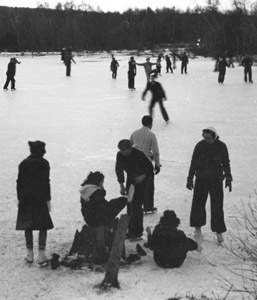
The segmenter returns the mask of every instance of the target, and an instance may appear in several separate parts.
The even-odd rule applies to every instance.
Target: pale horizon
[[[182,11],[186,11],[187,8],[194,9],[197,5],[204,8],[207,4],[207,0],[157,0],[159,1],[153,0],[121,0],[123,1],[112,0],[108,1],[104,0],[73,0],[73,3],[77,6],[84,3],[90,5],[95,10],[99,8],[104,12],[110,11],[112,12],[117,11],[121,13],[129,9],[145,9],[149,7],[154,10],[164,8],[172,8],[174,7]],[[58,0],[46,0],[42,1],[34,0],[0,0],[0,6],[17,7],[23,7],[36,8],[40,4],[48,3],[51,9],[55,8],[58,2],[65,3],[68,1]],[[224,10],[232,9],[233,0],[220,0],[220,5],[218,6],[221,11]],[[246,6],[248,10],[255,1],[248,0],[246,2]]]

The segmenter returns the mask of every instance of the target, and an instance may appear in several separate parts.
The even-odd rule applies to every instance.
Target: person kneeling
[[[175,268],[180,267],[183,263],[186,257],[188,251],[193,251],[198,249],[198,245],[195,241],[191,239],[186,237],[185,233],[181,230],[176,229],[180,223],[180,219],[178,218],[173,210],[165,210],[163,215],[160,219],[159,224],[157,225],[152,234],[149,226],[146,229],[148,236],[148,241],[147,245],[153,252],[154,260],[156,264],[164,268]]]

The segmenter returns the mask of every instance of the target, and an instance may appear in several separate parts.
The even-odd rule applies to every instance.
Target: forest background
[[[207,0],[204,8],[197,6],[193,9],[189,9],[183,12],[174,7],[153,10],[149,8],[145,9],[128,10],[122,13],[116,12],[102,12],[99,8],[95,10],[89,5],[84,3],[76,6],[71,0],[63,4],[57,3],[55,9],[49,9],[48,3],[40,4],[35,9],[0,6],[0,52],[23,52],[27,51],[38,52],[59,51],[66,46],[72,46],[74,51],[106,51],[127,49],[132,50],[167,48],[184,48],[197,55],[212,56],[227,53],[231,56],[239,56],[247,54],[255,54],[257,47],[257,1],[251,5],[251,9],[247,9],[245,1],[234,0],[231,6],[231,10],[219,11],[219,0]]]

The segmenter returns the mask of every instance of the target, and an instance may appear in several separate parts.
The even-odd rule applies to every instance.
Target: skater
[[[66,66],[66,76],[71,76],[71,62],[75,63],[76,65],[75,59],[74,61],[72,53],[72,49],[70,46],[66,51],[65,56],[65,58],[64,62]]]
[[[198,244],[202,244],[202,236],[201,227],[206,224],[206,210],[205,208],[208,195],[210,193],[211,213],[211,230],[217,234],[217,240],[220,244],[223,240],[222,233],[226,232],[226,227],[224,219],[223,204],[224,193],[223,190],[223,181],[225,177],[225,187],[228,187],[230,192],[232,189],[232,178],[228,151],[225,143],[219,140],[219,137],[216,131],[213,127],[209,127],[203,130],[203,140],[196,145],[194,150],[187,180],[186,188],[190,190],[194,189],[190,219],[190,226],[195,228],[195,234]],[[196,177],[195,186],[193,183],[194,175]]]
[[[252,69],[253,61],[251,57],[247,55],[246,55],[242,61],[242,66],[244,66],[244,80],[247,84],[247,78],[248,76],[249,83],[253,83],[252,78]]]
[[[158,101],[161,111],[161,113],[166,123],[169,123],[169,117],[166,110],[163,105],[163,100],[167,100],[166,94],[165,93],[160,83],[156,81],[155,82],[156,76],[154,75],[151,76],[151,81],[147,83],[147,85],[142,95],[142,99],[143,101],[145,100],[145,96],[148,90],[152,92],[152,97],[149,108],[149,113],[152,118],[153,114],[153,108]]]
[[[181,73],[182,75],[184,71],[185,73],[186,75],[187,73],[187,66],[189,62],[188,57],[186,53],[187,52],[184,52],[181,58]]]
[[[128,195],[113,199],[108,202],[105,198],[106,192],[103,185],[104,183],[104,175],[98,171],[96,172],[90,172],[87,177],[81,185],[80,193],[81,195],[81,211],[85,221],[88,226],[97,227],[102,225],[105,226],[110,226],[116,217],[123,209],[128,203],[132,202],[134,193],[134,187],[132,184],[129,189]]]
[[[147,80],[147,84],[150,80],[150,76],[153,71],[152,70],[152,66],[155,65],[156,65],[156,63],[152,63],[150,62],[150,58],[146,58],[146,62],[144,63],[136,63],[136,65],[141,66],[143,66],[144,67]]]
[[[218,82],[221,84],[223,84],[225,77],[226,71],[226,67],[229,67],[229,65],[227,61],[226,62],[226,58],[227,57],[223,56],[222,60],[219,61],[218,66],[219,75],[218,78]]]
[[[180,219],[178,218],[173,210],[165,210],[163,215],[160,219],[159,224],[157,225],[152,234],[149,226],[146,229],[148,236],[148,241],[145,246],[153,250],[154,261],[161,267],[166,268],[176,268],[180,267],[183,263],[186,257],[188,251],[198,250],[198,246],[196,242],[190,238],[186,237],[185,233],[177,228],[180,223]]]
[[[14,79],[16,72],[16,66],[17,62],[18,64],[22,63],[20,62],[15,58],[11,58],[9,63],[8,64],[7,73],[6,71],[7,78],[5,84],[3,88],[4,90],[8,90],[8,86],[11,80],[11,90],[16,90],[15,85],[15,77]]]
[[[168,55],[165,56],[166,60],[166,73],[169,73],[169,69],[171,73],[173,73],[172,64],[170,59]]]
[[[162,66],[161,63],[162,57],[160,54],[157,59],[156,65],[157,75],[156,73],[157,76],[161,75],[161,70]]]
[[[110,67],[110,69],[112,73],[112,78],[115,79],[116,79],[117,75],[117,70],[119,66],[119,63],[118,62],[112,54],[112,59]]]
[[[128,87],[130,90],[134,90],[135,88],[135,84],[134,81],[135,83],[136,70],[137,72],[136,67],[136,63],[134,59],[134,57],[130,57],[130,60],[128,64],[129,67],[128,72]]]
[[[49,212],[51,207],[50,181],[49,177],[50,169],[48,161],[42,157],[46,154],[45,147],[45,143],[40,141],[34,141],[36,142],[28,141],[31,154],[24,160],[20,163],[19,168],[17,183],[18,209],[18,213],[16,226],[16,230],[25,230],[25,238],[27,250],[27,257],[24,259],[29,263],[33,263],[34,259],[33,244],[33,231],[35,230],[39,231],[38,246],[38,264],[41,266],[47,265],[48,261],[45,255],[45,251],[47,236],[47,230],[54,228]]]
[[[161,166],[160,161],[160,157],[158,144],[156,136],[151,130],[152,129],[153,121],[152,117],[147,115],[142,117],[142,123],[143,127],[133,132],[130,137],[130,140],[134,148],[135,148],[143,152],[150,161],[155,163],[154,172],[152,175],[147,178],[148,182],[147,183],[146,195],[145,195],[143,207],[144,209],[144,213],[153,213],[157,211],[157,209],[154,205],[154,175],[156,175],[160,172]]]
[[[131,142],[126,139],[119,141],[118,146],[119,150],[116,157],[116,164],[115,169],[118,181],[120,185],[120,191],[121,195],[126,195],[129,187],[132,183],[135,187],[134,200],[128,206],[128,214],[130,215],[130,219],[128,229],[127,238],[132,240],[136,240],[141,239],[143,232],[143,211],[142,207],[147,187],[147,178],[153,176],[153,168],[152,164],[143,152],[135,148],[133,148]],[[125,180],[124,171],[127,175],[126,182],[126,188],[124,184]]]

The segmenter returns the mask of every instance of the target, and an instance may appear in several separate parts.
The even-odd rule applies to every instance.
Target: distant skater
[[[249,83],[253,83],[252,78],[252,69],[253,61],[251,57],[247,55],[246,55],[242,61],[242,66],[244,66],[244,80],[247,84],[247,78],[249,81]]]
[[[161,85],[159,82],[155,81],[156,77],[157,76],[153,75],[151,77],[151,81],[147,83],[146,89],[144,91],[142,95],[142,99],[143,101],[145,100],[145,96],[148,91],[151,91],[152,95],[152,98],[149,107],[149,113],[152,118],[153,114],[153,108],[158,101],[160,107],[161,113],[163,117],[167,124],[169,121],[169,117],[166,110],[163,105],[163,100],[167,100],[166,94]]]
[[[110,69],[112,73],[112,78],[115,79],[116,79],[117,75],[117,70],[119,66],[119,64],[117,60],[116,60],[114,56],[112,56],[112,60],[111,62]]]
[[[162,67],[161,62],[162,58],[160,54],[157,59],[156,65],[157,75],[161,75],[161,69]]]
[[[128,65],[129,69],[128,70],[128,87],[130,90],[134,90],[135,88],[135,78],[137,70],[136,69],[136,63],[134,59],[134,57],[131,57],[129,62]]]
[[[146,62],[144,63],[136,63],[136,65],[141,66],[143,66],[144,67],[147,80],[147,82],[150,82],[150,77],[152,70],[152,66],[155,65],[156,65],[156,63],[152,63],[150,62],[150,58],[146,58]]]
[[[172,64],[170,59],[168,55],[165,56],[166,62],[166,73],[169,73],[169,70],[172,74],[173,73]]]
[[[184,52],[181,58],[181,74],[185,73],[186,75],[187,73],[187,66],[189,62],[188,57],[186,53],[187,52]]]
[[[20,62],[15,58],[11,58],[9,64],[8,62],[8,66],[6,74],[7,76],[5,84],[3,88],[4,90],[8,90],[8,86],[11,81],[11,90],[15,90],[15,77],[14,79],[16,72],[16,66],[17,62],[18,64],[22,63]]]
[[[72,48],[70,47],[66,50],[65,54],[65,58],[64,62],[66,66],[66,76],[71,76],[71,62],[75,63],[76,64],[75,60],[73,58],[72,52]]]
[[[226,67],[229,67],[229,65],[227,61],[226,62],[226,58],[227,57],[223,56],[222,60],[219,61],[218,65],[218,69],[219,73],[218,80],[219,83],[223,84],[225,77],[226,71]]]

